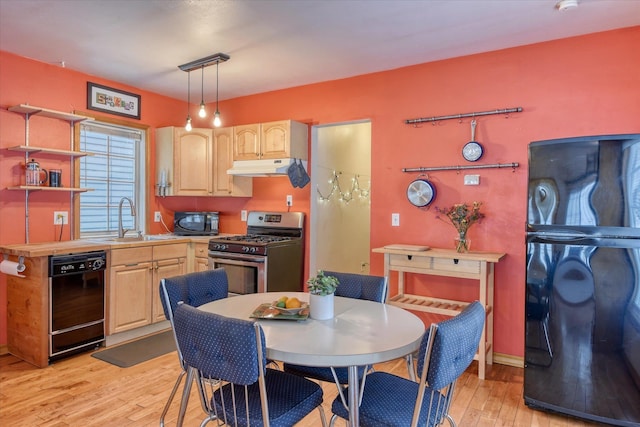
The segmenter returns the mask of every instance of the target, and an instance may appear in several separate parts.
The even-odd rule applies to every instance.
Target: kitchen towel
[[[310,178],[305,169],[302,160],[297,160],[298,177],[297,182],[299,188],[303,188],[304,187],[310,182]]]

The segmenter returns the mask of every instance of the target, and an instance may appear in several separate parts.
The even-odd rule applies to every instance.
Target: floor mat
[[[172,331],[170,330],[164,332],[106,349],[92,354],[93,357],[123,368],[129,367],[176,350],[176,347]]]

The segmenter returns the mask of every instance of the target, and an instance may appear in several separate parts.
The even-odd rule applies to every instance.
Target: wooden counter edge
[[[214,237],[232,236],[232,234],[221,233],[217,236],[178,236],[166,239],[140,241],[126,242],[113,242],[97,239],[82,239],[58,242],[52,242],[21,244],[16,244],[0,246],[0,254],[5,254],[14,256],[35,257],[54,255],[59,255],[102,250],[106,250],[147,246],[154,246],[181,243],[203,243]]]

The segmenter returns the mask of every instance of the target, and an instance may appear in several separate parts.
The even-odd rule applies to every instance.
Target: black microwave
[[[208,236],[217,235],[219,231],[219,212],[174,212],[174,234],[187,236],[190,235]]]

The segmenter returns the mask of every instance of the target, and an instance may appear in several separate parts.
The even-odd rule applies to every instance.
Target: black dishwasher
[[[82,253],[49,257],[49,360],[55,360],[99,345],[105,340],[105,282],[104,277],[106,265],[106,252],[102,251]]]

